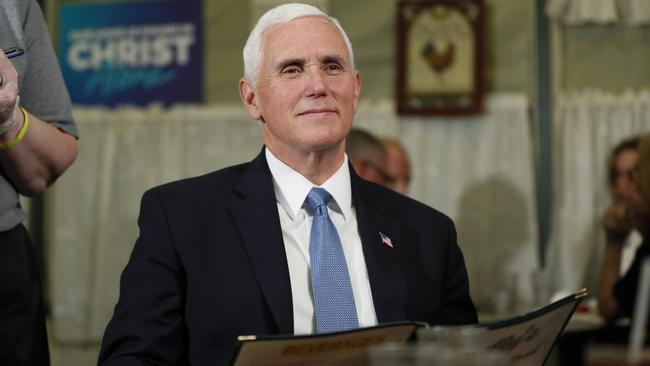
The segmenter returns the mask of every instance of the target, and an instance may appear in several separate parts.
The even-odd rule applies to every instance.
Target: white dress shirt
[[[308,334],[315,333],[315,319],[311,283],[309,246],[311,226],[313,218],[305,207],[304,202],[309,192],[315,185],[306,178],[274,156],[267,147],[265,154],[272,175],[291,282],[293,310],[294,334]],[[360,237],[357,225],[356,212],[352,204],[350,175],[346,155],[341,166],[321,187],[331,193],[332,199],[328,205],[328,213],[340,236],[351,282],[360,327],[372,326],[377,324],[376,316]]]

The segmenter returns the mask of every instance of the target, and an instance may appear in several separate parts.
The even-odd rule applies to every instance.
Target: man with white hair
[[[360,179],[349,166],[345,152],[345,138],[351,127],[361,88],[359,72],[355,70],[351,45],[339,23],[316,8],[301,4],[284,4],[264,14],[251,33],[244,49],[245,75],[238,84],[242,101],[252,118],[259,121],[265,145],[261,153],[251,162],[151,189],[143,196],[139,221],[140,234],[122,278],[120,298],[104,336],[99,363],[105,365],[165,364],[226,365],[235,357],[237,335],[304,334],[332,332],[402,320],[414,320],[437,324],[463,324],[477,322],[476,312],[469,295],[466,269],[451,220],[437,211],[383,187]]]

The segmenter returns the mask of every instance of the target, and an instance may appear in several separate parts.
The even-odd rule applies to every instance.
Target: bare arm
[[[623,245],[628,235],[632,228],[632,224],[628,218],[625,207],[621,202],[613,202],[608,208],[603,216],[602,224],[606,237],[606,243],[601,270],[599,275],[598,290],[597,294],[599,307],[599,312],[601,316],[607,319],[611,319],[618,313],[618,304],[613,293],[614,286],[620,277],[620,264]]]
[[[7,150],[0,150],[0,161],[10,180],[17,188],[20,193],[27,196],[35,195],[43,191],[57,179],[74,161],[77,155],[77,142],[74,137],[39,119],[29,114],[29,124],[22,140],[12,148]],[[19,120],[11,131],[0,137],[0,144],[7,143],[16,137],[24,122],[23,114],[18,112]]]
[[[597,293],[599,314],[606,319],[610,319],[615,316],[618,310],[618,305],[616,300],[613,295],[613,288],[619,278],[620,268],[620,262],[623,244],[613,243],[607,243],[606,245],[601,269],[598,282],[598,291]]]
[[[41,192],[57,179],[75,159],[77,154],[77,143],[74,137],[39,119],[28,113],[29,123],[21,140],[11,148],[0,149],[0,163],[11,181],[23,195],[34,195]],[[25,122],[24,115],[17,102],[18,98],[18,85],[17,74],[11,63],[4,55],[0,53],[0,74],[2,81],[0,88],[0,146],[7,144],[16,139]]]

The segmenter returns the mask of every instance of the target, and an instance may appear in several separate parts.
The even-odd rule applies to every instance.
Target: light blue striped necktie
[[[353,292],[346,262],[340,238],[336,229],[328,214],[327,204],[332,197],[325,189],[313,187],[306,198],[306,202],[313,212],[313,220],[310,237],[310,253],[312,288],[316,319],[316,327],[317,333],[331,332],[357,328],[358,322]]]

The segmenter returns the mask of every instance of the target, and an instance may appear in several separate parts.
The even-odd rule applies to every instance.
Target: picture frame
[[[484,25],[484,5],[482,0],[401,0],[397,3],[396,88],[396,103],[398,115],[464,115],[481,113],[483,105],[483,47]]]

